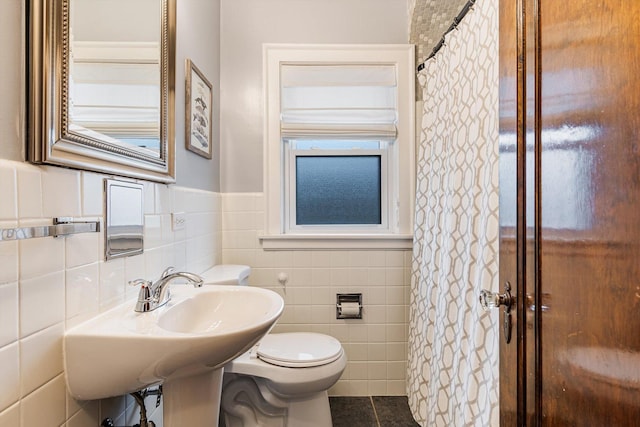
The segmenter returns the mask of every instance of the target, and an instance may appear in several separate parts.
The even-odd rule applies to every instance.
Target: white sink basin
[[[277,293],[261,288],[251,287],[206,285],[197,289],[186,285],[173,285],[171,301],[167,305],[148,313],[134,313],[135,302],[127,302],[65,332],[64,349],[65,372],[69,391],[75,398],[85,400],[117,396],[136,391],[154,384],[187,376],[192,376],[219,368],[248,349],[267,333],[283,311],[283,300]]]

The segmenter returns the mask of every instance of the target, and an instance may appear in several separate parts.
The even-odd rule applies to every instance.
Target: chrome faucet
[[[204,282],[202,277],[196,274],[187,272],[174,272],[174,267],[170,267],[164,270],[160,278],[155,282],[142,279],[138,279],[128,282],[133,286],[141,285],[137,302],[134,310],[137,312],[147,312],[152,311],[166,304],[170,299],[170,289],[169,284],[175,279],[184,278],[195,287],[201,287]]]

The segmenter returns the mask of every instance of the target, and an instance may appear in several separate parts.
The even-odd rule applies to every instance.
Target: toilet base
[[[332,427],[332,422],[328,397],[328,393],[324,391],[301,396],[289,397],[278,396],[269,389],[267,380],[262,378],[243,375],[225,373],[221,402],[221,415],[227,427],[247,427],[251,426],[272,427]]]

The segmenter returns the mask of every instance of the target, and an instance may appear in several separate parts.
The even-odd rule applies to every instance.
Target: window
[[[265,45],[265,98],[267,107],[265,153],[266,234],[262,238],[264,248],[279,249],[299,247],[318,248],[410,247],[414,171],[413,162],[414,131],[413,108],[413,48],[406,45],[336,45]]]
[[[388,229],[389,215],[387,211],[388,179],[387,143],[378,141],[285,140],[285,194],[284,199],[289,217],[285,217],[286,232],[300,233],[311,232],[321,233],[332,232],[375,232]]]

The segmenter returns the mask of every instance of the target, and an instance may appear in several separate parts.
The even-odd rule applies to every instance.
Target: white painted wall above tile
[[[262,43],[408,43],[408,4],[406,0],[393,1],[385,0],[333,0],[311,1],[283,0],[221,0],[221,45],[220,49],[221,111],[220,125],[221,129],[221,192],[263,192],[263,130]]]

